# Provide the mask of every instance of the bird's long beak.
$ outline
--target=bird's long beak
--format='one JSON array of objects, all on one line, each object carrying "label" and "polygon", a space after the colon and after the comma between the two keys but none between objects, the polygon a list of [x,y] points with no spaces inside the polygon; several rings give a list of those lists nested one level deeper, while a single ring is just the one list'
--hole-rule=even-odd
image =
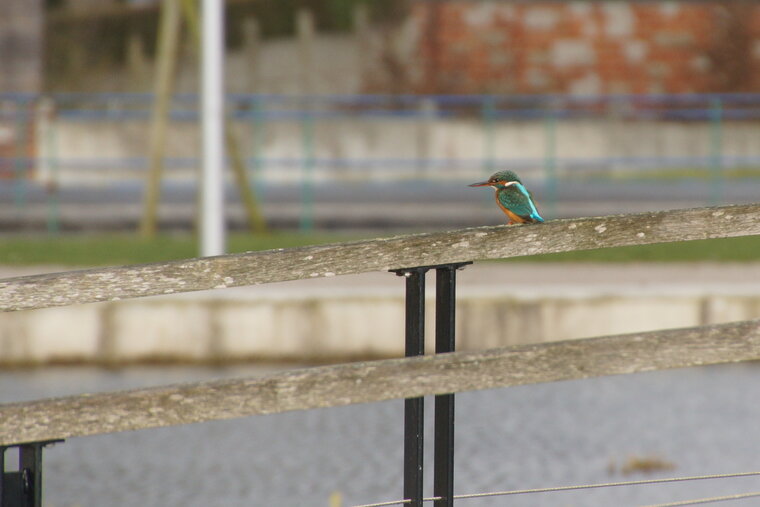
[{"label": "bird's long beak", "polygon": [[483,181],[483,182],[474,183],[469,185],[471,187],[475,187],[490,186],[491,184],[491,183],[487,181]]}]

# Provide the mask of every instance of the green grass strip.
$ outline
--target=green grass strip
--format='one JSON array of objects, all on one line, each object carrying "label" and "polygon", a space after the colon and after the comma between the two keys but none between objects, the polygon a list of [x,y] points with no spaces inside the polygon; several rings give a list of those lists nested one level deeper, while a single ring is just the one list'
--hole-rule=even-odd
[{"label": "green grass strip", "polygon": [[[83,234],[78,235],[44,236],[7,236],[0,238],[0,264],[11,265],[24,265],[47,264],[70,266],[96,266],[136,264],[198,257],[198,239],[190,234],[161,235],[153,239],[144,239],[132,234]],[[358,238],[354,236],[336,234],[321,234],[277,233],[266,235],[241,234],[229,235],[227,249],[229,253],[292,247],[347,241]]]},{"label": "green grass strip", "polygon": [[530,261],[535,262],[578,262],[601,263],[664,262],[755,262],[760,261],[760,236],[750,236],[746,237],[717,239],[612,248],[539,255],[508,260],[508,262]]},{"label": "green grass strip", "polygon": [[[149,241],[130,234],[39,236],[6,236],[0,239],[0,265],[36,265],[89,266],[119,265],[155,262],[196,257],[198,252],[197,239],[191,235],[162,235]],[[641,262],[753,262],[760,261],[760,236],[696,241],[549,254],[510,259],[506,262],[614,262],[618,263]],[[233,234],[228,238],[228,249],[230,253],[340,242],[361,239],[358,235],[314,232],[308,234],[293,232],[257,236],[243,233]]]}]

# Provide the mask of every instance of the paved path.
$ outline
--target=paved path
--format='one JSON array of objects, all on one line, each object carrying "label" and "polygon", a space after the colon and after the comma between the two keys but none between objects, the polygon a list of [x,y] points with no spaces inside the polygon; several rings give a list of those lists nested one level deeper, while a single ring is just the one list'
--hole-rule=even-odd
[{"label": "paved path", "polygon": [[[390,273],[375,273],[303,280],[221,290],[177,294],[113,303],[74,306],[60,309],[0,314],[0,360],[22,364],[56,361],[141,361],[159,358],[175,361],[237,360],[344,361],[360,358],[399,357],[403,352],[404,280]],[[760,264],[606,264],[482,263],[466,267],[458,276],[458,346],[465,351],[528,343],[683,327],[760,318]],[[0,268],[0,277],[57,270],[53,267],[14,268]],[[433,298],[434,275],[428,276],[428,298]],[[427,312],[428,325],[433,326],[433,311]]]},{"label": "paved path", "polygon": [[[313,187],[313,218],[318,227],[368,229],[397,228],[445,228],[504,223],[504,218],[494,205],[491,190],[467,188],[469,181],[429,182],[412,181],[401,183],[318,184]],[[539,180],[529,185],[537,198],[539,208],[547,219],[568,217],[593,216],[706,206],[714,201],[711,180],[682,180],[649,182],[627,181],[563,180],[556,190],[556,205],[552,206],[547,198],[547,190]],[[141,186],[121,184],[98,187],[64,187],[59,190],[57,208],[63,229],[135,229],[142,211]],[[34,182],[25,187],[23,202],[18,201],[18,186],[0,181],[0,229],[9,230],[29,229],[45,230],[51,209],[46,188]],[[260,198],[263,212],[269,224],[276,227],[297,227],[304,213],[300,186],[280,186],[262,187]],[[195,215],[195,188],[190,185],[175,184],[165,186],[158,218],[167,227],[189,229]],[[722,183],[720,201],[724,204],[754,203],[760,191],[760,180],[727,180]],[[228,187],[226,211],[229,223],[238,228],[244,227],[245,216],[236,191]]]}]

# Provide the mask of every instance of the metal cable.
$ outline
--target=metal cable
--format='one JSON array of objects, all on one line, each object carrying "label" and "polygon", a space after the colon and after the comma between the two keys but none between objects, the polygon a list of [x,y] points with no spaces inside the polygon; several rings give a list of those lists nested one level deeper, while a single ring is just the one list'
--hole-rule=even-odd
[{"label": "metal cable", "polygon": [[[367,504],[355,505],[351,507],[382,507],[392,505],[401,505],[411,503],[411,499],[405,499],[403,500],[398,500]],[[427,497],[422,499],[423,502],[430,502],[443,499],[442,497],[436,496],[434,497]],[[454,496],[455,500],[458,496]]]},{"label": "metal cable", "polygon": [[454,495],[455,499],[473,498],[491,496],[501,496],[521,494],[564,491],[585,489],[652,484],[699,480],[717,479],[741,477],[754,476],[760,475],[760,472],[745,472],[743,473],[719,474],[657,479],[641,480],[579,485],[553,487],[529,489],[461,495]]},{"label": "metal cable", "polygon": [[[722,479],[755,476],[760,476],[760,472],[744,472],[740,473],[718,474],[695,476],[642,480],[564,486],[502,491],[454,495],[454,499],[461,499],[536,493],[553,492],[599,488],[667,483],[700,480]],[[685,503],[663,504],[649,507],[659,507],[683,505],[688,505],[718,501],[760,496],[760,492],[756,493],[742,494],[746,496],[737,495],[707,499],[689,500]],[[382,507],[390,505],[402,505],[410,502],[409,499],[357,505],[352,507]],[[434,501],[440,499],[440,497],[423,498],[424,502]]]},{"label": "metal cable", "polygon": [[653,504],[644,507],[672,507],[710,503],[740,499],[755,497],[760,497],[760,492],[752,492],[750,493],[745,493],[730,495],[697,499],[672,502],[671,503]]},{"label": "metal cable", "polygon": [[402,505],[411,502],[407,499],[405,500],[390,501],[384,502],[375,503],[367,504],[355,505],[352,507],[382,507],[392,505]]}]

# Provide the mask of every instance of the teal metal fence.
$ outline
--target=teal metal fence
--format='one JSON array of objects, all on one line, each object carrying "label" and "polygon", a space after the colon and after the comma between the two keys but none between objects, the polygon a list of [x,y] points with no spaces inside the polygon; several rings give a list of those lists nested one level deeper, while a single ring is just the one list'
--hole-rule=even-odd
[{"label": "teal metal fence", "polygon": [[[368,183],[375,181],[464,181],[505,168],[514,169],[541,187],[542,199],[548,215],[554,215],[562,182],[590,180],[625,182],[647,180],[702,180],[710,183],[709,204],[721,204],[727,179],[760,179],[760,148],[753,142],[736,143],[734,138],[760,135],[760,94],[698,94],[690,95],[521,96],[471,95],[357,95],[343,96],[229,95],[227,107],[235,129],[246,129],[244,157],[256,188],[292,179],[300,185],[301,229],[314,227],[315,186],[339,178]],[[87,184],[88,178],[77,178],[76,174],[97,174],[99,183],[141,182],[149,162],[142,152],[79,155],[70,145],[62,146],[60,130],[77,124],[83,137],[89,124],[95,130],[148,120],[153,100],[152,94],[56,94],[52,95],[4,94],[0,96],[0,187],[12,184],[14,205],[23,210],[30,185],[43,185],[49,193],[49,230],[58,230],[58,187],[67,184]],[[372,133],[363,137],[361,150],[330,147],[366,128],[375,133],[404,129],[412,134],[372,146]],[[175,95],[169,119],[175,126],[198,121],[196,95]],[[198,165],[190,145],[185,153],[168,155],[164,162],[169,171],[191,173]],[[594,141],[594,149],[584,147],[583,130],[592,125],[607,138]],[[348,126],[331,138],[325,132],[332,125],[348,122]],[[513,138],[521,131],[532,129],[529,141],[522,145]],[[465,142],[453,141],[462,125],[467,126]],[[677,141],[680,132],[688,132],[688,140]],[[285,138],[285,148],[272,149]]]}]

